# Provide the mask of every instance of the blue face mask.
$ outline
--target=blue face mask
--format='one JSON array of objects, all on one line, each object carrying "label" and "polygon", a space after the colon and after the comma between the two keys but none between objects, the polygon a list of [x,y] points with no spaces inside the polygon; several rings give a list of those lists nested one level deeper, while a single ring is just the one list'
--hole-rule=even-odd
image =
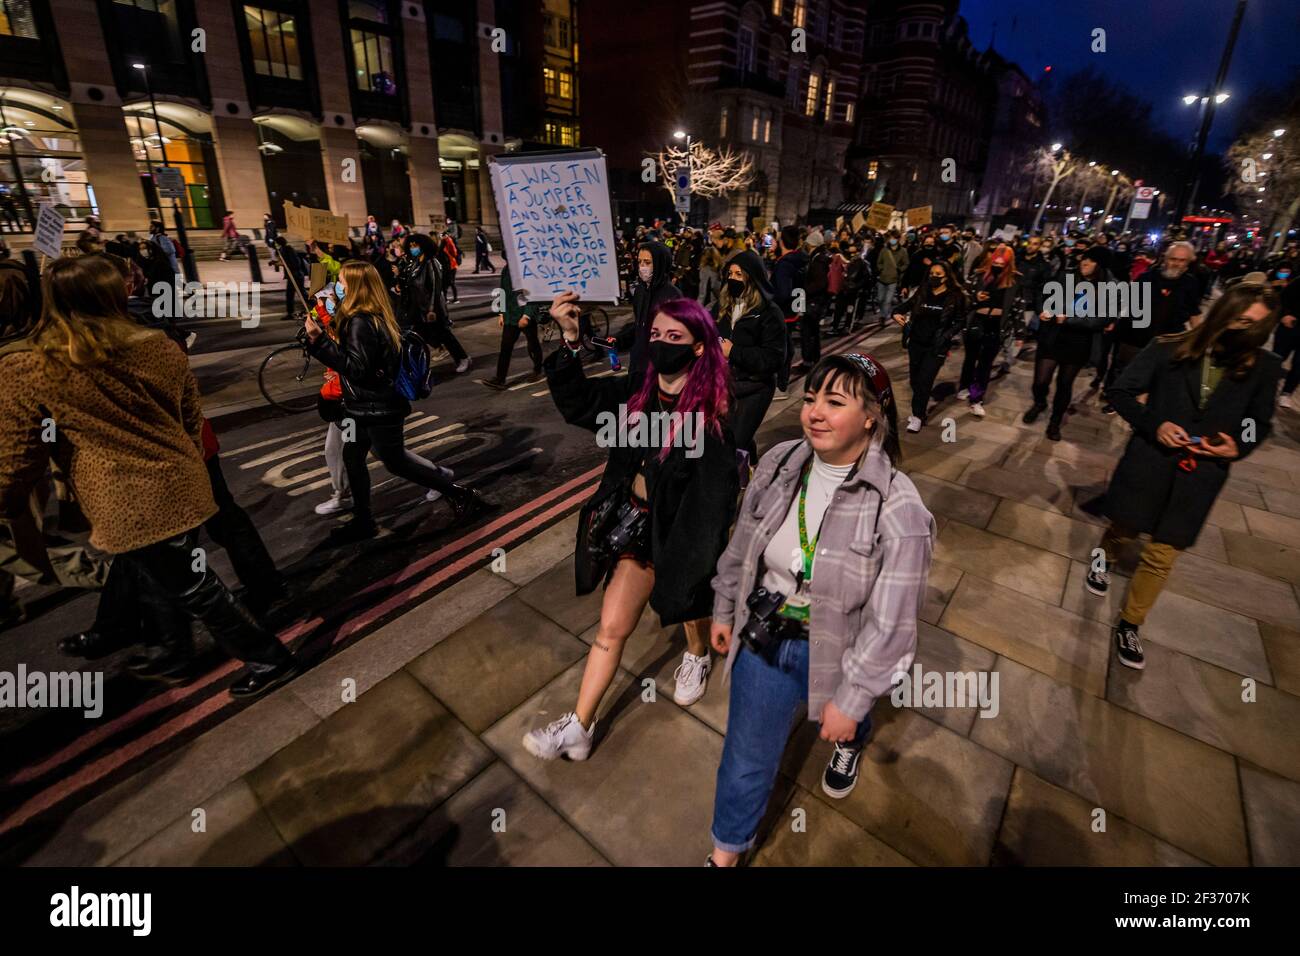
[{"label": "blue face mask", "polygon": [[422,249],[418,246],[410,247],[409,254],[414,258],[419,258],[422,254]]},{"label": "blue face mask", "polygon": [[335,299],[331,297],[325,297],[324,302],[325,308],[328,315],[332,316],[336,313],[337,305]]},{"label": "blue face mask", "polygon": [[334,290],[336,298],[341,302],[345,293],[345,289],[342,283],[337,280],[334,285]]}]

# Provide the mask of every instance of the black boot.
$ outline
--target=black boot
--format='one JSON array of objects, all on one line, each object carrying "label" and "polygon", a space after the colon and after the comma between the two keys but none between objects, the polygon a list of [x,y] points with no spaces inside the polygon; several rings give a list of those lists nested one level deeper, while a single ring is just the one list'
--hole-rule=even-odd
[{"label": "black boot", "polygon": [[332,546],[350,544],[372,539],[378,534],[378,527],[369,515],[354,515],[353,519],[347,523],[333,528],[327,537],[326,546]]},{"label": "black boot", "polygon": [[489,511],[491,507],[489,503],[474,491],[458,484],[456,494],[447,496],[453,511],[453,522],[458,525],[462,525],[470,523]]},{"label": "black boot", "polygon": [[245,669],[230,688],[230,696],[241,699],[250,699],[260,696],[293,679],[300,671],[300,666],[296,659],[291,659],[271,670],[259,670]]},{"label": "black boot", "polygon": [[1046,433],[1049,440],[1054,441],[1060,441],[1062,436],[1060,429],[1061,419],[1054,416],[1049,422]]},{"label": "black boot", "polygon": [[1025,412],[1022,418],[1022,422],[1026,424],[1032,424],[1046,408],[1046,404],[1035,403],[1030,409]]}]

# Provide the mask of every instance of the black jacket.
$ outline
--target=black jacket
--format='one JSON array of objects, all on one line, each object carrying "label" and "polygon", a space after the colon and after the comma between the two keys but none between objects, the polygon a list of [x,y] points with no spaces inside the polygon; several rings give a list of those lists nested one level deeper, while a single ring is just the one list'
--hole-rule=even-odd
[{"label": "black jacket", "polygon": [[400,354],[387,336],[381,332],[376,319],[367,313],[359,313],[352,316],[346,327],[342,341],[335,343],[327,334],[308,345],[308,351],[324,365],[340,373],[345,413],[355,418],[405,417],[412,410],[409,402],[395,390],[394,385]]},{"label": "black jacket", "polygon": [[[684,447],[673,448],[661,463],[656,449],[612,448],[599,489],[584,507],[579,524],[582,529],[590,512],[612,495],[627,500],[638,467],[644,471],[649,498],[651,548],[655,579],[649,602],[665,626],[712,615],[713,596],[711,581],[717,560],[725,548],[739,490],[736,450],[730,431],[724,423],[721,438],[706,428],[700,457],[688,458]],[[634,392],[631,376],[585,378],[580,361],[563,345],[544,362],[552,398],[567,423],[597,432],[602,411],[617,416],[619,405],[626,403]],[[584,562],[575,560],[577,594],[588,594],[601,583],[583,574]]]},{"label": "black jacket", "polygon": [[1017,263],[1021,273],[1020,282],[1026,309],[1032,309],[1036,314],[1042,311],[1044,300],[1044,285],[1055,277],[1056,269],[1054,261],[1044,256],[1041,252],[1037,255],[1024,257]]},{"label": "black jacket", "polygon": [[[1181,549],[1193,545],[1230,471],[1227,460],[1196,456],[1196,469],[1189,472],[1177,467],[1185,453],[1158,443],[1156,429],[1167,420],[1181,426],[1191,435],[1217,439],[1219,431],[1231,435],[1238,444],[1241,459],[1254,452],[1270,433],[1281,360],[1266,349],[1257,349],[1255,365],[1241,382],[1224,377],[1202,412],[1198,406],[1201,378],[1201,362],[1173,363],[1176,342],[1155,341],[1139,352],[1105,395],[1134,430],[1106,494],[1104,509],[1113,522],[1135,532],[1149,533],[1157,541]],[[1243,420],[1254,421],[1254,442],[1243,441]],[[1146,393],[1146,405],[1137,399]]]},{"label": "black jacket", "polygon": [[652,277],[648,284],[637,280],[632,293],[633,319],[615,335],[619,349],[631,349],[629,360],[629,374],[633,382],[640,383],[648,361],[649,336],[657,306],[665,301],[681,297],[682,293],[671,281],[673,269],[672,254],[668,247],[657,241],[648,241],[640,245],[637,250],[646,249],[651,253],[653,265]]},{"label": "black jacket", "polygon": [[731,366],[735,396],[741,397],[775,387],[777,373],[784,361],[786,342],[783,314],[774,301],[774,293],[768,282],[762,261],[756,253],[747,250],[734,255],[727,263],[740,266],[759,290],[761,298],[759,305],[733,322],[730,312],[723,315],[720,304],[715,308],[714,317],[722,337],[733,341],[729,362]]},{"label": "black jacket", "polygon": [[805,287],[809,261],[807,254],[800,250],[794,250],[780,256],[772,266],[771,281],[775,294],[775,303],[787,319],[796,316],[793,306],[794,289]]},{"label": "black jacket", "polygon": [[437,260],[426,249],[418,259],[409,255],[402,257],[399,278],[402,324],[407,327],[418,326],[430,321],[446,322],[449,317],[441,277],[441,268]]},{"label": "black jacket", "polygon": [[[1062,323],[1051,319],[1041,321],[1037,333],[1037,346],[1044,358],[1066,365],[1082,367],[1099,358],[1101,345],[1100,336],[1106,325],[1115,320],[1111,317],[1100,315],[1100,295],[1094,293],[1092,316],[1068,315]],[[1112,275],[1099,265],[1092,279],[1087,279],[1080,273],[1077,264],[1072,269],[1076,291],[1086,283],[1112,282]],[[1060,280],[1063,284],[1067,279],[1063,276]]]},{"label": "black jacket", "polygon": [[949,288],[937,301],[932,300],[922,303],[921,299],[925,290],[920,290],[897,308],[897,312],[908,317],[908,321],[904,328],[908,350],[929,351],[939,355],[945,355],[951,346],[952,340],[963,328],[967,302],[960,290]]}]

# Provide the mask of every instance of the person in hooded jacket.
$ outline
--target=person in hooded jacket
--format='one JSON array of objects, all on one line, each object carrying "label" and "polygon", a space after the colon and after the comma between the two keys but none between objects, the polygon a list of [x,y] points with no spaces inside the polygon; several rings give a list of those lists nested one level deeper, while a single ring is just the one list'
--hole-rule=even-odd
[{"label": "person in hooded jacket", "polygon": [[633,384],[639,384],[647,363],[651,327],[658,306],[668,300],[681,297],[682,293],[672,281],[673,265],[672,251],[661,242],[650,240],[639,245],[636,258],[637,276],[631,292],[633,319],[615,335],[618,350],[630,349],[629,372]]},{"label": "person in hooded jacket", "polygon": [[403,324],[415,330],[427,344],[443,346],[456,363],[455,371],[462,374],[471,368],[472,360],[453,332],[442,282],[441,268],[435,256],[436,244],[428,235],[410,232],[403,239],[404,254],[399,263],[399,284]]},{"label": "person in hooded jacket", "polygon": [[904,345],[909,355],[909,379],[912,396],[912,411],[906,426],[907,432],[918,433],[925,423],[930,398],[936,378],[946,359],[953,340],[963,326],[968,301],[949,263],[938,259],[932,262],[926,283],[893,314],[894,321],[903,326]]},{"label": "person in hooded jacket", "polygon": [[774,291],[769,284],[761,258],[755,252],[747,250],[733,255],[725,267],[725,278],[714,315],[722,340],[722,347],[731,368],[734,391],[734,403],[731,414],[731,428],[737,448],[748,453],[751,464],[757,461],[757,450],[754,437],[772,401],[777,377],[785,359],[785,336],[784,317],[774,300]]},{"label": "person in hooded jacket", "polygon": [[[1041,312],[1032,391],[1034,403],[1021,419],[1026,424],[1032,424],[1047,407],[1047,399],[1053,376],[1057,382],[1046,436],[1053,441],[1061,440],[1060,426],[1071,401],[1073,384],[1078,374],[1101,349],[1101,334],[1108,321],[1095,304],[1086,315],[1078,314],[1080,298],[1092,284],[1109,281],[1111,277],[1103,265],[1104,251],[1093,248],[1081,254],[1073,267],[1076,294],[1075,307],[1066,309],[1066,316],[1045,310]],[[1094,303],[1098,302],[1100,288],[1093,288]]]}]

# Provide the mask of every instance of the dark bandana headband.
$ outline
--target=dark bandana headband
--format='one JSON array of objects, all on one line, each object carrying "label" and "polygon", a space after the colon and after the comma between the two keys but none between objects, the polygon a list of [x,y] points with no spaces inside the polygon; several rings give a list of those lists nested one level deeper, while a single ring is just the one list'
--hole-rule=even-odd
[{"label": "dark bandana headband", "polygon": [[871,380],[873,388],[882,404],[892,403],[892,390],[888,376],[883,366],[871,356],[861,353],[846,353],[845,357],[851,360],[865,371]]}]

